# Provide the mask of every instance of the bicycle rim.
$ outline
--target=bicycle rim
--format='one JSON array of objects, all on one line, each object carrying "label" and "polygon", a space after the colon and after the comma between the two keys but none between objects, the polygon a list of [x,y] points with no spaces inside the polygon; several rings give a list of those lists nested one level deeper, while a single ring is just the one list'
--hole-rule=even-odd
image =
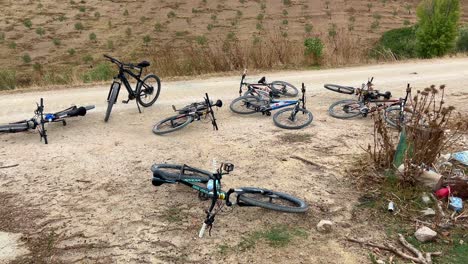
[{"label": "bicycle rim", "polygon": [[252,114],[256,112],[258,108],[268,105],[268,102],[264,100],[254,96],[248,96],[250,95],[246,96],[243,96],[236,99],[230,104],[230,109],[234,112],[240,114]]},{"label": "bicycle rim", "polygon": [[307,126],[312,122],[313,118],[312,113],[305,109],[299,108],[294,115],[295,108],[285,108],[287,109],[282,109],[278,111],[278,112],[274,114],[273,119],[274,123],[279,127],[287,129],[298,129],[303,128]]},{"label": "bicycle rim", "polygon": [[302,213],[307,211],[308,207],[306,203],[302,200],[285,193],[277,192],[265,189],[248,187],[239,188],[244,191],[238,195],[238,199],[242,202],[251,205],[261,207],[267,209],[284,212],[291,213]]},{"label": "bicycle rim", "polygon": [[354,117],[361,115],[361,113],[360,109],[362,108],[363,104],[360,102],[356,100],[344,100],[336,102],[330,106],[329,110],[329,114],[335,118],[346,119]]},{"label": "bicycle rim", "polygon": [[181,129],[186,126],[193,121],[193,117],[188,115],[179,115],[171,117],[170,117],[161,121],[154,126],[152,131],[156,134],[160,135],[176,131],[177,130]]}]

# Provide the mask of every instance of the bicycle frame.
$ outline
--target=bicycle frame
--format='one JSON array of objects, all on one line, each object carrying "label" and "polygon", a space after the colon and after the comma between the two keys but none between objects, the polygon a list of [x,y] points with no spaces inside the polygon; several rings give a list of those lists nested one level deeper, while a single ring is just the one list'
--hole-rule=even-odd
[{"label": "bicycle frame", "polygon": [[[137,74],[133,73],[131,70],[123,68],[125,67],[123,66],[119,66],[119,71],[118,75],[114,77],[114,81],[109,90],[109,92],[107,98],[107,102],[110,98],[110,95],[113,87],[115,83],[118,83],[119,85],[117,96],[117,99],[120,92],[120,88],[121,84],[117,81],[119,80],[123,83],[129,94],[129,99],[133,99],[137,97],[136,90],[143,81],[140,79],[143,69],[141,68],[139,69],[139,73]],[[126,76],[125,77],[125,73],[129,74],[130,76],[136,80],[137,80],[137,83],[135,87],[135,90],[133,90]]]}]

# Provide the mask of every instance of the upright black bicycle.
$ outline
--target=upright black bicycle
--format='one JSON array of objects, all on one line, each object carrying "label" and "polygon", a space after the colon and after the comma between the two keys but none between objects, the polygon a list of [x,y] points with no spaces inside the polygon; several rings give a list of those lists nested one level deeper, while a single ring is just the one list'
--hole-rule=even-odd
[{"label": "upright black bicycle", "polygon": [[[221,182],[223,176],[234,170],[234,165],[229,163],[224,163],[213,173],[185,165],[159,164],[154,164],[151,169],[153,173],[152,184],[157,187],[167,183],[170,184],[181,183],[197,191],[201,200],[211,199],[211,205],[206,212],[206,218],[199,233],[199,237],[202,237],[207,227],[211,230],[216,215],[222,209],[224,200],[226,206],[231,206],[235,204],[239,206],[255,206],[267,209],[290,213],[305,213],[308,209],[308,205],[302,200],[287,194],[266,189],[254,187],[231,188],[228,192],[223,192]],[[229,199],[234,192],[236,196],[233,202]]]},{"label": "upright black bicycle", "polygon": [[178,112],[179,114],[162,120],[156,124],[153,128],[153,132],[158,135],[166,134],[183,128],[194,121],[211,120],[214,130],[218,130],[215,116],[212,107],[214,106],[218,107],[222,107],[222,100],[217,100],[214,104],[209,98],[207,92],[205,95],[205,100],[202,102],[196,102],[186,106],[181,109],[176,109],[174,105],[172,106],[174,111]]},{"label": "upright black bicycle", "polygon": [[[121,85],[123,83],[127,90],[129,95],[127,100],[121,101],[125,104],[132,100],[136,99],[136,103],[139,111],[141,114],[140,104],[144,107],[148,107],[154,104],[154,103],[158,98],[160,93],[161,85],[159,77],[154,74],[148,74],[142,79],[140,79],[144,68],[150,66],[150,62],[143,61],[135,65],[130,63],[124,63],[107,55],[104,55],[109,61],[115,64],[119,67],[119,71],[118,75],[114,77],[114,80],[110,88],[107,99],[108,105],[104,121],[107,122],[110,116],[113,106],[116,102],[118,97]],[[133,90],[126,76],[127,74],[137,81],[135,89]],[[137,70],[136,74],[131,70]]]},{"label": "upright black bicycle", "polygon": [[65,119],[71,117],[82,116],[86,115],[87,111],[92,109],[96,106],[93,105],[81,107],[73,106],[64,110],[58,112],[52,113],[44,113],[44,107],[43,98],[41,98],[39,103],[37,103],[37,107],[34,112],[35,116],[29,119],[7,124],[5,125],[0,125],[0,133],[12,133],[23,132],[34,129],[38,130],[41,140],[44,139],[44,143],[48,144],[47,134],[45,127],[45,123],[60,122],[65,126],[67,124]]}]

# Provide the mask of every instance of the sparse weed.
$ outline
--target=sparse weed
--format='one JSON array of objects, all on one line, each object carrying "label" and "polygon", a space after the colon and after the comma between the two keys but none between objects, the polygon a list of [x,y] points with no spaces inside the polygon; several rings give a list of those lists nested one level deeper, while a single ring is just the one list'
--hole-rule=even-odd
[{"label": "sparse weed", "polygon": [[22,58],[23,62],[27,64],[31,62],[31,58],[29,54],[27,54],[27,53],[23,55]]},{"label": "sparse weed", "polygon": [[8,69],[0,69],[0,90],[8,90],[15,89],[16,85],[16,71]]}]

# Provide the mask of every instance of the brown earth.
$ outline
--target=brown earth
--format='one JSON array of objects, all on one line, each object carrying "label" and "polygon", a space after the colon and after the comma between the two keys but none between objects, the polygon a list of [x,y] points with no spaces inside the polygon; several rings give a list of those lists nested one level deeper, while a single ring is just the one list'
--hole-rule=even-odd
[{"label": "brown earth", "polygon": [[[346,234],[368,238],[385,237],[384,228],[371,219],[357,222],[352,212],[360,193],[352,184],[345,170],[363,151],[363,147],[371,140],[372,124],[370,118],[344,121],[331,118],[326,111],[331,102],[348,97],[322,89],[324,83],[337,83],[358,86],[370,76],[374,76],[378,89],[392,91],[395,96],[402,96],[408,81],[417,90],[432,84],[446,84],[448,91],[447,103],[455,106],[467,116],[468,58],[425,61],[317,71],[278,72],[267,76],[268,80],[285,80],[299,86],[301,81],[306,82],[308,105],[315,118],[311,125],[299,131],[287,131],[275,127],[270,117],[258,115],[240,116],[229,111],[228,105],[237,95],[239,76],[224,77],[163,83],[161,96],[155,105],[138,114],[135,104],[115,106],[109,123],[103,122],[108,86],[10,94],[0,93],[0,124],[29,117],[39,97],[44,97],[47,111],[58,110],[74,103],[78,105],[96,104],[96,109],[85,117],[72,120],[64,127],[59,124],[48,125],[49,145],[41,144],[35,132],[0,135],[0,166],[20,164],[16,167],[0,169],[0,231],[23,234],[22,239],[33,253],[19,257],[15,263],[31,262],[100,263],[220,263],[363,263],[368,261],[367,251],[343,241]],[[255,208],[236,208],[228,210],[217,217],[211,236],[199,240],[197,234],[209,202],[199,201],[195,192],[175,185],[152,186],[150,168],[153,163],[184,163],[209,170],[213,159],[235,163],[235,171],[223,179],[224,188],[246,186],[264,187],[289,193],[306,200],[311,209],[304,215],[287,214]],[[196,122],[178,132],[164,136],[156,136],[151,131],[152,124],[172,114],[171,104],[181,107],[191,102],[201,100],[205,92],[224,101],[225,106],[216,112],[220,130],[213,132],[210,123]],[[264,239],[248,244],[255,232],[268,230],[280,224],[294,230],[299,229],[305,236],[294,237],[285,247],[270,246]],[[332,234],[319,234],[314,226],[322,219],[330,219],[336,224]],[[321,165],[312,166],[290,157],[296,155]],[[248,77],[253,81],[262,77],[257,75]]]},{"label": "brown earth", "polygon": [[[95,60],[102,59],[102,53],[110,53],[121,58],[148,59],[148,54],[168,44],[177,47],[184,47],[193,45],[198,37],[205,36],[208,42],[224,40],[230,33],[241,41],[251,42],[255,36],[262,36],[268,33],[287,33],[288,38],[302,42],[307,35],[318,35],[325,38],[334,23],[338,29],[353,27],[352,34],[364,40],[375,40],[385,31],[393,28],[402,27],[405,22],[414,23],[417,0],[368,1],[364,0],[336,0],[246,1],[228,0],[212,1],[192,0],[170,1],[86,0],[78,1],[22,0],[16,1],[0,0],[1,13],[0,20],[0,32],[5,34],[4,42],[0,40],[0,60],[1,68],[17,70],[19,80],[25,79],[26,73],[31,74],[34,63],[39,63],[45,69],[54,69],[71,66],[76,72],[96,64]],[[143,45],[143,38],[147,34],[151,40],[148,45]],[[27,63],[22,59],[28,53],[33,61]],[[29,29],[23,24],[28,18],[33,23]],[[468,10],[468,1],[462,1],[462,10]],[[462,21],[468,22],[468,12],[462,14]],[[75,23],[81,23],[84,28],[79,30],[75,28]],[[375,20],[380,25],[372,30],[371,26]],[[91,33],[96,34],[96,41],[92,41],[89,37]],[[36,32],[40,27],[45,30],[42,36]],[[313,27],[310,32],[306,32],[307,24]],[[68,53],[69,48],[75,50],[74,56]],[[60,41],[59,45],[54,44],[54,39]],[[261,24],[262,29],[257,29],[257,24]],[[86,56],[92,60],[83,60]],[[14,41],[16,48],[11,48]],[[125,33],[130,29],[131,35]],[[127,9],[128,15],[124,14]]]}]

